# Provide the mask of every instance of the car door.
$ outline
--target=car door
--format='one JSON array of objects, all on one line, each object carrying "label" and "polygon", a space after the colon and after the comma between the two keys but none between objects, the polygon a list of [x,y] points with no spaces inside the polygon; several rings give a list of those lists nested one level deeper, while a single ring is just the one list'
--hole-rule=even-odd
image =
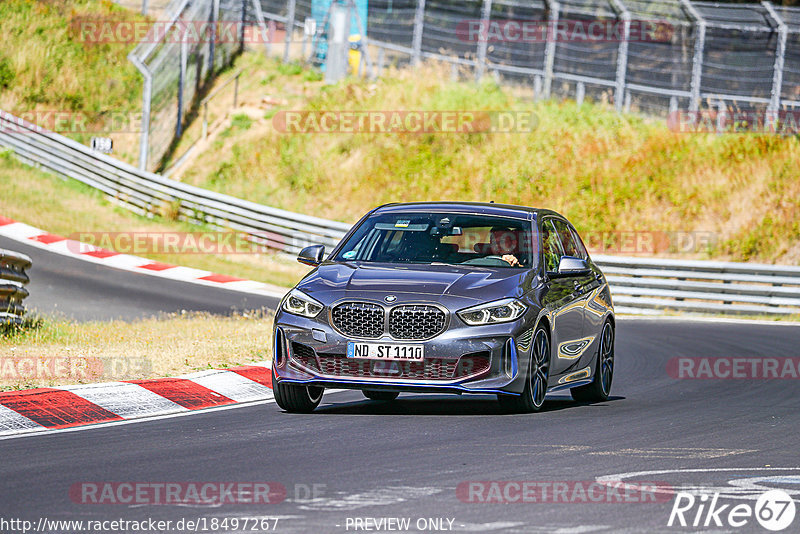
[{"label": "car door", "polygon": [[[582,356],[589,353],[596,336],[589,327],[587,313],[587,302],[593,291],[598,285],[593,271],[589,270],[585,273],[564,278],[571,286],[573,291],[572,295],[575,313],[580,312],[582,319],[582,325],[581,334],[576,338],[564,341],[557,349],[560,370],[565,370],[580,360]],[[573,228],[564,219],[554,218],[553,225],[558,235],[565,256],[575,257],[586,260],[588,256],[582,244],[577,238]]]},{"label": "car door", "polygon": [[582,294],[577,291],[580,281],[578,277],[573,276],[561,277],[552,275],[557,273],[560,260],[566,254],[555,224],[558,219],[548,217],[543,220],[540,229],[542,244],[542,253],[543,269],[548,280],[548,290],[543,299],[551,319],[552,336],[551,345],[551,375],[558,375],[576,361],[568,351],[580,344],[583,333],[584,314]]}]

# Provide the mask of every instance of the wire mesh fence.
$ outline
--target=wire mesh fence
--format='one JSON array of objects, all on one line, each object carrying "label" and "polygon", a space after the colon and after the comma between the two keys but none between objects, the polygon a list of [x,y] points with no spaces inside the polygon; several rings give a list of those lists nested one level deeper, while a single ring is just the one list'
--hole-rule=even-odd
[{"label": "wire mesh fence", "polygon": [[[621,110],[664,116],[710,110],[718,114],[740,109],[767,118],[786,110],[800,113],[800,8],[777,6],[770,3],[726,4],[687,0],[172,0],[163,10],[161,38],[143,40],[129,56],[143,74],[144,91],[142,135],[139,166],[143,169],[158,168],[182,134],[187,118],[195,116],[200,99],[214,76],[247,44],[262,42],[267,52],[288,61],[305,61],[325,68],[332,2],[354,11],[350,24],[351,46],[360,52],[355,74],[379,76],[387,65],[413,65],[426,58],[452,63],[454,75],[493,76],[502,83],[520,86],[534,98],[561,97],[609,102]],[[187,34],[189,27],[202,30]]]},{"label": "wire mesh fence", "polygon": [[[608,101],[620,109],[665,116],[672,112],[711,109],[745,109],[764,113],[800,107],[800,8],[777,6],[770,3],[730,4],[682,0],[369,0],[361,50],[376,64],[374,75],[379,75],[384,65],[414,63],[429,57],[472,70],[476,78],[490,73],[501,81],[529,88],[534,98],[555,96]],[[301,59],[324,66],[317,44],[326,40],[328,29],[324,15],[332,0],[305,0],[261,0],[265,20],[281,29],[290,28],[279,51],[285,59]]]},{"label": "wire mesh fence", "polygon": [[231,64],[236,54],[242,52],[250,24],[255,18],[252,0],[172,0],[164,9],[163,20],[154,21],[147,37],[129,54],[129,58],[142,73],[144,86],[143,113],[139,168],[145,170],[157,169],[180,137],[188,119],[196,114],[201,98],[218,72]]}]

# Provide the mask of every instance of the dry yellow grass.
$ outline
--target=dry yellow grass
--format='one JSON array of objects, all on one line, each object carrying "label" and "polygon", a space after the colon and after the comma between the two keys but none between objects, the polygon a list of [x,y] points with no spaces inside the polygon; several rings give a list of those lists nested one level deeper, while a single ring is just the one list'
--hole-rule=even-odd
[{"label": "dry yellow grass", "polygon": [[45,318],[41,327],[22,334],[0,336],[0,391],[70,384],[175,376],[205,369],[231,367],[271,359],[272,314],[258,314],[224,317],[202,314],[168,315],[134,322],[112,321],[79,323]]}]

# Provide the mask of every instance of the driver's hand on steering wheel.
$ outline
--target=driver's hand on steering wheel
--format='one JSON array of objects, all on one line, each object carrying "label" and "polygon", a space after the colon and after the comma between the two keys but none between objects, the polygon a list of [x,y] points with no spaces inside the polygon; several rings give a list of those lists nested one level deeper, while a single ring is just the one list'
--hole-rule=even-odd
[{"label": "driver's hand on steering wheel", "polygon": [[520,265],[518,260],[515,256],[510,254],[506,254],[501,257],[501,259],[505,261],[511,265],[513,267],[518,266]]}]

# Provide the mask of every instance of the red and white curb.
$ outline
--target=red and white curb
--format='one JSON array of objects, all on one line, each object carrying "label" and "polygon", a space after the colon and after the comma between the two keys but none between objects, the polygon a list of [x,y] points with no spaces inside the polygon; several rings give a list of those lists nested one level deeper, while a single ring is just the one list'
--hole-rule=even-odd
[{"label": "red and white curb", "polygon": [[131,255],[116,252],[62,237],[0,215],[0,234],[11,239],[52,252],[123,270],[165,278],[248,293],[277,297],[281,297],[289,290],[267,284],[203,270],[162,263]]},{"label": "red and white curb", "polygon": [[209,370],[171,378],[63,386],[0,393],[0,438],[23,434],[56,430],[102,423],[111,423],[173,414],[177,415],[194,411],[273,399],[270,363],[265,362],[247,366],[234,367],[222,370]]}]

